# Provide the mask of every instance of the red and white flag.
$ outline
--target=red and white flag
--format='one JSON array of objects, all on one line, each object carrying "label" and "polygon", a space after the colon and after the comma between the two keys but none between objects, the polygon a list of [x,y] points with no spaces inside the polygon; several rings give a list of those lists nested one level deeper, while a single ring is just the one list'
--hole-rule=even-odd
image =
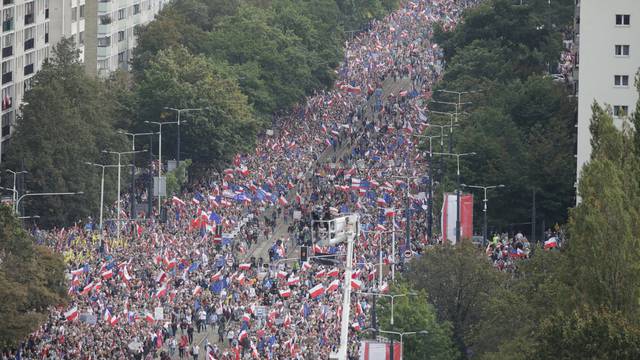
[{"label": "red and white flag", "polygon": [[352,279],[351,281],[351,285],[353,290],[357,290],[361,289],[362,285],[362,282],[360,280],[356,279]]},{"label": "red and white flag", "polygon": [[287,298],[291,296],[291,290],[289,289],[282,289],[284,290],[279,290],[280,297]]},{"label": "red and white flag", "polygon": [[285,206],[288,205],[288,202],[284,196],[280,196],[278,200],[278,202],[281,206]]},{"label": "red and white flag", "polygon": [[157,298],[160,298],[166,296],[167,290],[167,288],[166,284],[164,284],[159,288],[158,288],[155,294],[156,299]]},{"label": "red and white flag", "polygon": [[78,311],[77,306],[75,306],[72,308],[63,314],[64,315],[67,321],[74,321],[79,315]]},{"label": "red and white flag", "polygon": [[296,276],[293,276],[289,278],[287,282],[287,285],[292,286],[296,285],[300,282],[300,278]]},{"label": "red and white flag", "polygon": [[338,277],[339,275],[339,270],[336,268],[332,268],[327,274],[328,277]]},{"label": "red and white flag", "polygon": [[340,282],[337,278],[336,280],[333,280],[329,285],[327,289],[327,292],[332,292],[338,289]]},{"label": "red and white flag", "polygon": [[172,202],[175,207],[177,205],[184,206],[187,204],[184,201],[179,198],[175,196],[172,197]]},{"label": "red and white flag", "polygon": [[113,272],[112,270],[108,270],[101,273],[101,277],[105,280],[109,279],[113,277]]},{"label": "red and white flag", "polygon": [[155,321],[153,314],[147,311],[145,314],[145,319],[149,324],[153,324]]},{"label": "red and white flag", "polygon": [[324,287],[322,283],[320,283],[309,290],[309,295],[310,293],[311,298],[315,298],[323,294],[324,292]]},{"label": "red and white flag", "polygon": [[218,271],[218,272],[214,274],[211,278],[212,281],[218,281],[221,277],[222,276],[221,271]]},{"label": "red and white flag", "polygon": [[247,263],[241,263],[243,264],[239,264],[239,269],[242,270],[249,270],[251,268],[251,264]]}]

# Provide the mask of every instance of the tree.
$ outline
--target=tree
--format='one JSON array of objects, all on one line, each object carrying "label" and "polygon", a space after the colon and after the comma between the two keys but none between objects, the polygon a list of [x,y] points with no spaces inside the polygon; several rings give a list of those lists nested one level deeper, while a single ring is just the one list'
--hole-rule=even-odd
[{"label": "tree", "polygon": [[[85,196],[39,197],[37,201],[28,201],[27,197],[22,203],[28,210],[27,215],[38,214],[43,225],[65,225],[84,218],[98,209],[100,176],[96,171],[84,162],[102,162],[107,158],[100,152],[104,149],[120,150],[125,140],[114,132],[116,106],[115,97],[101,81],[86,75],[72,40],[64,38],[54,49],[54,57],[43,64],[43,68],[33,77],[32,88],[25,93],[21,114],[8,156],[8,167],[28,170],[26,189],[32,192],[85,192]],[[114,198],[114,172],[107,172],[107,203]]]},{"label": "tree", "polygon": [[[159,52],[156,58],[149,63],[135,89],[138,107],[135,127],[149,129],[143,121],[163,118],[165,122],[172,120],[174,115],[163,110],[165,107],[182,108],[205,108],[207,110],[182,114],[181,121],[186,121],[181,126],[181,157],[192,159],[195,166],[212,165],[219,165],[231,159],[236,153],[248,150],[255,139],[258,124],[247,101],[247,97],[241,93],[237,83],[229,74],[228,69],[201,55],[190,54],[183,46]],[[176,131],[166,131],[166,126],[163,133],[163,156],[168,157],[176,153]]]},{"label": "tree", "polygon": [[504,274],[495,270],[477,250],[474,246],[464,243],[457,246],[443,246],[430,249],[420,258],[412,262],[407,278],[413,289],[426,291],[429,302],[435,307],[439,321],[447,321],[452,324],[454,341],[462,354],[467,354],[468,349],[474,346],[472,335],[475,326],[479,323],[485,304],[494,294],[498,286],[504,278]]},{"label": "tree", "polygon": [[[387,330],[399,332],[427,331],[427,334],[419,334],[406,336],[403,340],[403,358],[408,360],[415,359],[436,359],[441,360],[458,359],[460,354],[452,339],[452,331],[450,322],[439,322],[434,307],[428,303],[426,292],[421,291],[414,296],[398,297],[394,302],[394,325],[390,325],[391,305],[387,297],[380,297],[378,311],[381,330]],[[393,287],[393,293],[410,293],[410,288],[405,284],[400,284]],[[379,333],[380,336],[393,337],[398,341],[399,339],[394,335]]]},{"label": "tree", "polygon": [[37,329],[38,325],[48,316],[48,307],[64,303],[66,296],[66,290],[64,272],[65,267],[61,256],[53,253],[46,247],[33,244],[33,239],[21,227],[19,221],[8,207],[0,205],[0,324],[0,349],[14,347],[29,334]]}]

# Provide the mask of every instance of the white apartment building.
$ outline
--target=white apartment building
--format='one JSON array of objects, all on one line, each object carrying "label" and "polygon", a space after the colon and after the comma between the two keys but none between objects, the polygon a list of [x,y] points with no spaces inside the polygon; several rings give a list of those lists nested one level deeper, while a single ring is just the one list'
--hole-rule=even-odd
[{"label": "white apartment building", "polygon": [[42,63],[49,55],[50,39],[49,35],[51,14],[49,7],[49,0],[2,0],[2,26],[1,41],[2,53],[1,108],[0,147],[0,162],[7,146],[15,124],[16,113],[25,91],[29,88],[31,79],[40,68]]},{"label": "white apartment building", "polygon": [[591,107],[595,100],[602,106],[610,106],[616,125],[621,127],[634,110],[638,99],[638,93],[634,83],[635,77],[640,67],[640,0],[578,0],[579,14],[578,27],[579,35],[579,61],[578,100],[577,173],[579,178],[582,167],[590,159],[591,151],[589,123],[592,115]]},{"label": "white apartment building", "polygon": [[1,163],[15,126],[16,112],[22,100],[25,90],[29,88],[31,78],[40,69],[43,62],[51,53],[51,48],[63,37],[73,37],[80,52],[81,59],[85,65],[87,73],[104,77],[118,69],[128,70],[133,50],[136,44],[134,32],[137,26],[145,24],[153,20],[155,16],[170,0],[2,0],[2,47],[2,83],[1,97],[2,121],[0,129],[0,161]]}]

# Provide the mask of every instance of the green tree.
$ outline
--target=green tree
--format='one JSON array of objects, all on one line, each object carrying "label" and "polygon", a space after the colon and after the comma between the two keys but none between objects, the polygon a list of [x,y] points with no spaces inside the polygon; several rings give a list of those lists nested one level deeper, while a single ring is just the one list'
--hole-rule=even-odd
[{"label": "green tree", "polygon": [[64,264],[62,258],[45,247],[32,244],[33,240],[21,227],[19,221],[8,207],[0,205],[0,324],[0,349],[14,347],[29,334],[37,329],[39,325],[47,316],[49,307],[63,303],[66,299],[66,290],[64,274]]},{"label": "green tree", "polygon": [[496,271],[484,257],[471,244],[462,244],[458,246],[442,246],[428,250],[421,258],[412,262],[410,271],[407,276],[412,289],[419,290],[425,290],[429,301],[435,307],[439,321],[447,321],[452,324],[454,341],[462,354],[467,354],[467,350],[474,346],[473,337],[473,331],[482,318],[482,313],[485,307],[485,303],[493,296],[499,285],[504,279],[504,274]]},{"label": "green tree", "polygon": [[[100,180],[98,172],[84,162],[102,162],[107,159],[101,151],[105,149],[121,150],[124,140],[114,132],[116,108],[115,97],[101,81],[87,76],[80,62],[72,40],[64,39],[54,48],[52,60],[47,60],[33,79],[32,88],[26,92],[17,127],[8,156],[8,167],[28,170],[26,189],[32,192],[85,192],[85,196],[71,196],[41,197],[31,201],[27,197],[23,202],[27,215],[39,215],[42,224],[61,226],[86,217],[98,209]],[[107,173],[107,204],[113,199],[115,171]]]},{"label": "green tree", "polygon": [[[401,332],[414,332],[426,331],[426,334],[419,333],[414,335],[407,335],[403,340],[403,358],[408,360],[417,359],[436,359],[441,360],[458,359],[460,354],[452,339],[451,323],[438,321],[436,312],[433,306],[427,302],[427,292],[421,291],[414,296],[398,297],[394,302],[394,325],[390,324],[391,306],[389,299],[381,296],[378,303],[379,325],[380,329]],[[393,293],[410,293],[410,288],[405,284],[400,284],[393,287]],[[386,337],[393,337],[396,341],[400,340],[394,335],[379,333]]]},{"label": "green tree", "polygon": [[[181,121],[186,121],[181,126],[181,157],[192,159],[195,166],[223,164],[238,152],[248,150],[254,141],[258,124],[253,115],[251,107],[247,103],[247,97],[241,93],[236,81],[229,74],[228,69],[201,55],[192,55],[183,46],[166,50],[160,51],[157,57],[151,61],[143,76],[137,84],[135,90],[138,106],[136,127],[149,129],[143,121],[163,118],[167,121],[172,119],[167,116],[176,116],[163,110],[164,107],[183,108],[208,108],[204,111],[193,112],[182,116]],[[176,131],[163,131],[163,156],[168,157],[176,154]]]}]

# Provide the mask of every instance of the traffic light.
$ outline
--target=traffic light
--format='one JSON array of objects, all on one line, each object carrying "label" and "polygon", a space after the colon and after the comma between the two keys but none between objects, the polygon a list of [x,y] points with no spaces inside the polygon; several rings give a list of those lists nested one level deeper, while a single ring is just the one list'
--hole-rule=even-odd
[{"label": "traffic light", "polygon": [[306,262],[308,259],[308,247],[306,246],[301,246],[300,251],[300,261],[302,262]]}]

